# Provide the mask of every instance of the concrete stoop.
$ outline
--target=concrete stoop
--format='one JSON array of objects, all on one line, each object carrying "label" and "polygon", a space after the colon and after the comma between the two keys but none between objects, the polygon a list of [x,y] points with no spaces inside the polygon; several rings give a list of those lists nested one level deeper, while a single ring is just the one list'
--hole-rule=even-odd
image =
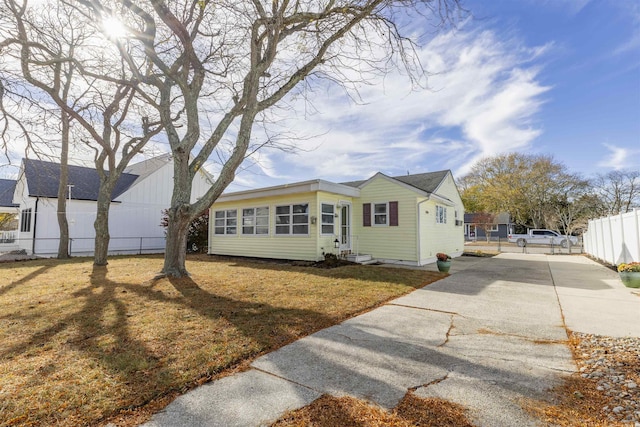
[{"label": "concrete stoop", "polygon": [[353,262],[365,265],[377,263],[378,261],[372,258],[373,257],[369,254],[350,254],[346,256],[346,260]]}]

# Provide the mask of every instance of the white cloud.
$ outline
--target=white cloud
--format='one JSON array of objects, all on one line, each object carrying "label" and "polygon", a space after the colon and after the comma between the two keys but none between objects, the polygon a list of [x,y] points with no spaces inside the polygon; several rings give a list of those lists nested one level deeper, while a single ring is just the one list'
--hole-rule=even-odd
[{"label": "white cloud", "polygon": [[637,2],[616,2],[616,4],[621,10],[621,14],[632,22],[632,31],[628,38],[619,45],[613,52],[614,55],[632,55],[637,54],[638,49],[640,49],[640,4]]},{"label": "white cloud", "polygon": [[[535,116],[543,102],[542,95],[550,89],[539,82],[536,61],[550,46],[524,47],[512,40],[502,40],[491,30],[459,31],[439,35],[419,51],[421,61],[431,74],[428,81],[429,90],[411,91],[410,81],[399,73],[387,75],[376,84],[359,87],[364,104],[358,105],[340,89],[331,87],[312,93],[314,114],[291,118],[286,122],[294,134],[321,136],[299,141],[297,145],[304,150],[296,155],[269,153],[274,168],[285,170],[295,180],[318,178],[341,180],[365,178],[377,171],[394,174],[449,168],[463,174],[477,158],[528,148],[541,131],[535,122]],[[294,111],[308,111],[300,100]]]},{"label": "white cloud", "polygon": [[603,144],[609,152],[607,156],[602,161],[598,163],[598,166],[618,170],[630,168],[639,167],[640,165],[637,161],[633,162],[640,154],[640,149],[632,149],[624,147],[620,147],[612,144],[605,143]]}]

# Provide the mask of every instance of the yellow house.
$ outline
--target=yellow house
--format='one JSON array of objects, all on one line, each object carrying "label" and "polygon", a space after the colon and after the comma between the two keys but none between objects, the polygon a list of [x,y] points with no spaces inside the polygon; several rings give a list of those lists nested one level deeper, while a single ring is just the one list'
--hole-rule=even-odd
[{"label": "yellow house", "polygon": [[315,180],[258,189],[223,194],[210,208],[209,254],[315,261],[323,259],[325,254],[332,253],[360,262],[369,260],[414,265],[422,265],[435,262],[437,252],[445,252],[453,257],[461,255],[464,247],[463,205],[451,172],[447,170],[435,172],[393,177],[378,173],[367,180],[343,183],[334,183],[323,180]]}]

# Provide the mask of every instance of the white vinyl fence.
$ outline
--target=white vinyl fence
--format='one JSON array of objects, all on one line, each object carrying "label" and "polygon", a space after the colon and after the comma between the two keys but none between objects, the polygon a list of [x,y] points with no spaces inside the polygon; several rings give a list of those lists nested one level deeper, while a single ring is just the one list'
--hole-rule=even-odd
[{"label": "white vinyl fence", "polygon": [[622,214],[588,221],[588,231],[584,235],[584,244],[585,252],[599,259],[615,265],[622,263],[636,262],[640,262],[640,210],[634,208],[634,211]]}]

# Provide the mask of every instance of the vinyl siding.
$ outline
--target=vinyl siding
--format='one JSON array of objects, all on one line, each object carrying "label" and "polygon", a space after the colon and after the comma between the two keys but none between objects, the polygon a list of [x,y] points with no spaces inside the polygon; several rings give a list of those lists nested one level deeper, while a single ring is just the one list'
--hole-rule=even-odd
[{"label": "vinyl siding", "polygon": [[[316,228],[317,232],[317,249],[316,251],[318,259],[322,259],[325,253],[334,253],[336,254],[341,250],[334,247],[334,240],[339,237],[341,222],[340,213],[335,206],[342,203],[350,203],[352,207],[351,214],[351,224],[352,226],[351,235],[353,235],[353,225],[357,218],[353,213],[353,209],[358,199],[354,199],[350,197],[326,192],[317,192],[317,214],[316,212],[317,220]],[[322,216],[321,209],[321,204],[332,204],[334,207],[334,212],[338,213],[338,217],[335,217],[334,228],[334,233],[331,235],[325,235],[321,233],[321,220]],[[354,250],[353,241],[350,249]]]},{"label": "vinyl siding", "polygon": [[[168,162],[135,184],[116,199],[121,202],[119,209],[110,214],[110,234],[115,237],[134,236],[149,238],[148,243],[158,247],[164,247],[164,239],[165,229],[160,226],[164,211],[170,207],[173,189],[173,162]],[[210,185],[204,175],[199,172],[194,178],[192,186],[191,201],[192,203],[205,194]]]},{"label": "vinyl siding", "polygon": [[[373,258],[415,264],[423,264],[434,262],[436,252],[446,252],[453,256],[461,255],[464,245],[464,227],[455,225],[455,211],[458,210],[458,219],[463,220],[464,209],[452,177],[449,173],[435,193],[452,201],[455,206],[447,206],[447,224],[436,224],[436,205],[445,205],[424,196],[421,191],[383,176],[376,176],[360,189],[360,197],[356,198],[322,191],[316,191],[277,196],[257,197],[246,200],[214,203],[210,211],[211,224],[209,232],[209,254],[300,260],[321,260],[325,253],[336,253],[340,251],[334,247],[334,240],[339,237],[340,216],[335,218],[333,234],[321,234],[322,217],[321,206],[324,202],[335,206],[342,203],[351,203],[351,217],[352,253],[370,254]],[[309,215],[316,218],[315,224],[310,224],[309,236],[283,236],[275,234],[275,206],[309,202]],[[363,226],[363,204],[385,203],[398,202],[398,226]],[[247,236],[241,234],[241,210],[245,208],[269,206],[269,236]],[[230,236],[214,235],[215,210],[238,209],[239,234]]]},{"label": "vinyl siding", "polygon": [[[455,226],[455,211],[458,211],[458,218],[461,222],[464,217],[464,208],[457,189],[451,175],[448,175],[435,193],[450,200],[454,203],[454,206],[449,206],[435,200],[428,200],[425,198],[420,198],[417,203],[424,202],[419,205],[420,237],[420,263],[423,264],[434,262],[436,253],[441,252],[447,253],[452,256],[458,256],[464,251],[464,226]],[[437,223],[436,218],[436,206],[447,207],[447,220],[446,224]]]},{"label": "vinyl siding", "polygon": [[[298,260],[318,260],[318,233],[319,221],[309,225],[309,235],[284,236],[275,234],[275,207],[282,205],[309,203],[309,216],[318,216],[318,195],[314,192],[264,198],[258,198],[242,201],[235,201],[220,203],[214,203],[210,210],[211,223],[209,229],[209,254],[270,258]],[[269,235],[241,235],[242,208],[247,208],[269,206]],[[238,209],[238,235],[215,235],[214,230],[215,210]]]},{"label": "vinyl siding", "polygon": [[[361,189],[360,199],[354,199],[354,225],[353,229],[357,239],[358,253],[363,254],[370,254],[373,258],[413,262],[417,262],[416,206],[417,193],[402,185],[382,177],[376,177]],[[363,227],[363,203],[369,203],[373,204],[378,203],[392,202],[390,201],[398,201],[398,226],[377,226],[373,224],[367,227]]]}]

